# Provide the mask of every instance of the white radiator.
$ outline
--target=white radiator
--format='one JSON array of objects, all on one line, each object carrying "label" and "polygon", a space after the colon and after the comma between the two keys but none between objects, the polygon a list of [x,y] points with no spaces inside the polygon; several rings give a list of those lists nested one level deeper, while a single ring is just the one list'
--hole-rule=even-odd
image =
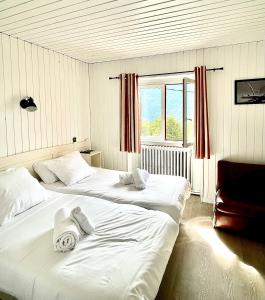
[{"label": "white radiator", "polygon": [[192,148],[180,148],[168,146],[161,146],[141,145],[141,168],[147,170],[149,173],[154,174],[171,175],[182,176],[186,178],[191,182],[191,166]]}]

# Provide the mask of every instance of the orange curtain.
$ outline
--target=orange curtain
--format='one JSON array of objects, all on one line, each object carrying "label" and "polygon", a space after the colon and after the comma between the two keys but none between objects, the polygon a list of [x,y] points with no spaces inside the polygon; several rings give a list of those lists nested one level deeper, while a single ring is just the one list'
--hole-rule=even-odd
[{"label": "orange curtain", "polygon": [[194,71],[195,73],[195,136],[195,158],[199,159],[203,159],[205,158],[210,159],[210,148],[209,133],[208,114],[207,91],[206,66],[201,66],[199,67],[195,67]]},{"label": "orange curtain", "polygon": [[140,110],[138,90],[138,75],[134,73],[132,74],[121,74],[120,77],[120,150],[125,152],[140,153]]}]

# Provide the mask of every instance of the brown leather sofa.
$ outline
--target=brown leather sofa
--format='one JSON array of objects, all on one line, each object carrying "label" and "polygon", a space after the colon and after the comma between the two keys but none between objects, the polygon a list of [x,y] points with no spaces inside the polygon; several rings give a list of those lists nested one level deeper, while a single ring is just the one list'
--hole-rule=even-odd
[{"label": "brown leather sofa", "polygon": [[239,231],[254,228],[252,227],[259,228],[261,223],[264,231],[265,221],[265,165],[239,163],[220,160],[218,163],[218,173],[214,214],[214,227],[234,230]]}]

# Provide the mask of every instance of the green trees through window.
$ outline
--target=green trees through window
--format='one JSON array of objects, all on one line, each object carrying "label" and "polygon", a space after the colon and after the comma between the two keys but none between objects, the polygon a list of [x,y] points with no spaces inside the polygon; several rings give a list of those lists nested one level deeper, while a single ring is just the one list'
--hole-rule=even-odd
[{"label": "green trees through window", "polygon": [[161,134],[161,118],[159,117],[153,120],[147,121],[149,120],[142,120],[141,132],[141,136],[146,136],[144,137],[153,136],[160,136]]},{"label": "green trees through window", "polygon": [[[172,141],[176,141],[182,140],[183,136],[182,135],[182,124],[179,123],[174,116],[170,116],[168,117],[167,118],[167,139]],[[143,120],[142,122],[141,131],[141,136],[160,136],[161,130],[161,118],[157,118],[156,120],[150,121]],[[187,123],[187,128],[188,136],[192,136],[194,128],[193,127],[193,121],[188,120]]]},{"label": "green trees through window", "polygon": [[166,120],[166,139],[172,141],[181,141],[183,137],[183,128],[182,123],[175,118],[175,116],[171,115],[167,115]]}]

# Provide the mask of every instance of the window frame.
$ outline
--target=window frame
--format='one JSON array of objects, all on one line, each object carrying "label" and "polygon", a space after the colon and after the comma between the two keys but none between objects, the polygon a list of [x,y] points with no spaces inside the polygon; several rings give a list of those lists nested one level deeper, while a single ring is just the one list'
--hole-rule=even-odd
[{"label": "window frame", "polygon": [[[175,141],[169,140],[167,138],[166,121],[167,113],[166,109],[167,103],[167,90],[166,86],[173,85],[182,84],[183,87],[183,82],[179,81],[181,82],[168,83],[164,83],[165,92],[164,90],[165,95],[164,104],[165,108],[164,117],[164,141],[168,143],[169,142],[171,142],[175,144],[176,145],[180,145],[180,147],[183,147],[183,138],[184,136],[182,134],[182,140]],[[183,93],[182,100],[182,104],[183,110],[184,108],[183,104],[184,90],[184,86],[183,88],[182,95]],[[183,134],[184,132],[184,120],[183,122],[184,115],[184,111],[183,112],[182,124],[183,126]]]},{"label": "window frame", "polygon": [[[187,93],[185,93],[187,83],[195,83],[195,79],[191,78],[184,74],[184,75],[180,77],[162,78],[158,78],[156,77],[146,80],[139,81],[139,87],[138,85],[139,93],[139,100],[140,98],[140,90],[146,88],[155,87],[159,87],[161,90],[161,131],[161,135],[156,137],[154,136],[150,136],[140,137],[142,145],[159,145],[174,146],[184,148],[189,147],[193,145],[193,143],[187,143]],[[172,141],[166,139],[166,85],[175,85],[178,84],[183,84],[183,95],[182,99],[183,107],[183,118],[182,122],[183,126],[183,137],[181,141]],[[195,98],[194,100],[194,107],[195,105]]]},{"label": "window frame", "polygon": [[[194,143],[189,143],[187,139],[188,138],[187,131],[187,94],[188,96],[187,88],[187,84],[189,83],[193,83],[195,86],[195,79],[184,77],[183,80],[183,147],[186,148],[192,146],[193,146]],[[195,92],[194,95],[194,116],[193,121],[195,122]],[[195,123],[193,124],[195,125]]]}]

